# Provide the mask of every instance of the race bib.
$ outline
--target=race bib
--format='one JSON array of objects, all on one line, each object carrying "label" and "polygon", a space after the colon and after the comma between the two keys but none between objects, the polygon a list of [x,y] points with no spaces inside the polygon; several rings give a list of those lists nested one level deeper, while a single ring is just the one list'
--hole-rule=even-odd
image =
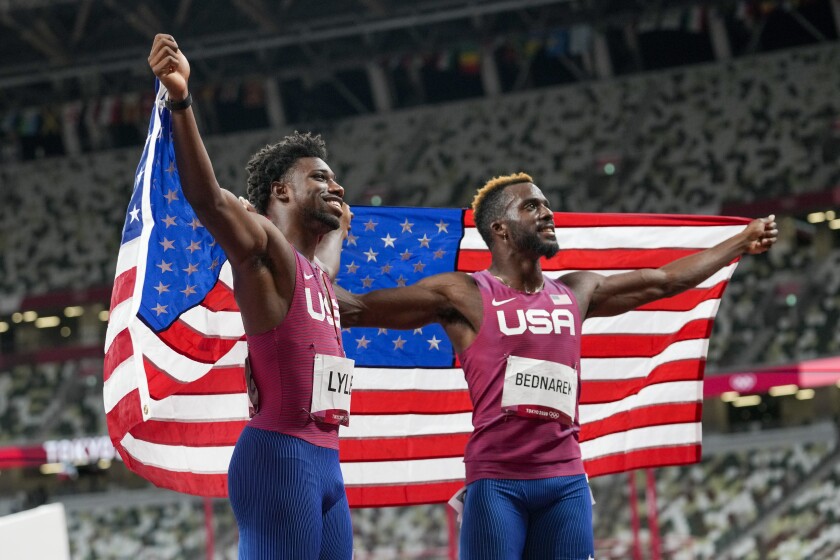
[{"label": "race bib", "polygon": [[575,414],[578,391],[578,377],[576,369],[565,365],[552,362],[514,356],[508,356],[502,399],[502,408],[503,412],[529,418],[572,424]]},{"label": "race bib", "polygon": [[316,420],[324,423],[348,426],[354,366],[354,360],[342,357],[319,354],[315,354],[313,370],[313,388],[311,409],[311,414]]}]

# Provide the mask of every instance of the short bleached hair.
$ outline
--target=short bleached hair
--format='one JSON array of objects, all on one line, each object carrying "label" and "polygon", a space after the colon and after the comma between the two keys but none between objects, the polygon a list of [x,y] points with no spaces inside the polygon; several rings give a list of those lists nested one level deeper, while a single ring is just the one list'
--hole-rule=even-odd
[{"label": "short bleached hair", "polygon": [[477,229],[488,247],[492,247],[492,237],[491,226],[492,222],[502,217],[504,210],[501,195],[508,186],[524,183],[533,183],[532,177],[523,172],[496,177],[488,181],[477,191],[472,203],[472,208]]}]

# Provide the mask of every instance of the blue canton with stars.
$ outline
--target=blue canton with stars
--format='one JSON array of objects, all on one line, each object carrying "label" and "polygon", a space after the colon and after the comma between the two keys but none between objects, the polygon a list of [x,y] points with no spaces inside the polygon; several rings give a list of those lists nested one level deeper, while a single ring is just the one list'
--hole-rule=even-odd
[{"label": "blue canton with stars", "polygon": [[[461,209],[366,207],[353,206],[354,217],[351,231],[344,245],[337,283],[351,292],[361,293],[376,289],[410,285],[427,276],[455,270],[458,248],[463,234]],[[347,356],[355,360],[357,366],[426,367],[451,367],[454,362],[453,348],[440,324],[432,324],[419,329],[405,331],[388,329],[366,328],[344,329],[343,340]]]},{"label": "blue canton with stars", "polygon": [[[198,220],[193,210],[184,198],[176,165],[171,127],[171,116],[168,110],[157,105],[152,109],[158,113],[151,120],[146,145],[137,170],[133,192],[127,213],[122,242],[126,243],[140,236],[144,225],[151,228],[146,257],[146,269],[139,315],[143,321],[156,331],[164,330],[174,322],[180,314],[199,304],[217,282],[222,265],[226,260],[225,254]],[[152,223],[144,224],[142,201],[148,157],[154,157],[149,172],[151,177],[149,194]],[[153,138],[153,126],[158,117],[161,122],[159,133]]]}]

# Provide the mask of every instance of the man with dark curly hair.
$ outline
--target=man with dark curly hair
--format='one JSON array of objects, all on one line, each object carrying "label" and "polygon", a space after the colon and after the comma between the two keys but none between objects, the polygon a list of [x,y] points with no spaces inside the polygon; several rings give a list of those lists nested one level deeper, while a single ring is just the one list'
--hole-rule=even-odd
[{"label": "man with dark curly hair", "polygon": [[[257,152],[248,163],[248,198],[257,211],[250,214],[233,194],[219,187],[195,122],[188,89],[189,63],[170,35],[156,35],[148,61],[167,92],[166,104],[171,112],[176,158],[184,194],[202,223],[224,250],[233,269],[235,298],[240,309],[249,348],[248,363],[259,394],[259,408],[236,442],[228,474],[228,491],[239,529],[239,558],[348,559],[352,558],[352,531],[348,505],[338,458],[338,428],[348,423],[353,363],[344,356],[337,302],[330,282],[337,270],[341,243],[349,223],[349,210],[343,202],[344,190],[325,161],[327,151],[320,136],[296,133]],[[328,264],[318,265],[316,253]]]},{"label": "man with dark curly hair", "polygon": [[375,290],[359,296],[338,290],[345,325],[414,330],[432,322],[443,325],[463,368],[473,406],[473,430],[465,449],[466,483],[460,546],[461,560],[585,559],[594,557],[591,498],[578,443],[578,410],[582,323],[586,318],[615,316],[645,304],[692,288],[740,255],[761,253],[772,247],[778,233],[772,216],[753,221],[742,231],[715,246],[654,269],[644,269],[608,276],[586,271],[573,272],[556,279],[543,275],[540,258],[551,258],[560,250],[548,201],[528,174],[520,173],[491,179],[477,192],[472,205],[476,226],[492,256],[490,268],[470,275],[459,271],[426,277],[412,286]]}]

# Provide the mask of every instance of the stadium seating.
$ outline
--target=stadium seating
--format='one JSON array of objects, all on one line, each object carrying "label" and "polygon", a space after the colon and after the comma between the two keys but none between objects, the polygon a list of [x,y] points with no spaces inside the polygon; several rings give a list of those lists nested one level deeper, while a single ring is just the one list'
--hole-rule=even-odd
[{"label": "stadium seating", "polygon": [[[663,537],[662,548],[669,558],[719,558],[722,550],[737,540],[743,532],[805,481],[826,462],[836,461],[835,441],[785,445],[781,431],[779,446],[711,455],[698,464],[656,470],[659,530]],[[814,537],[825,532],[826,546],[838,544],[830,520],[836,513],[837,500],[830,501],[840,490],[839,467],[835,466],[832,476],[800,493],[785,514],[770,523],[771,531],[761,543],[750,540],[738,544],[744,549],[733,558],[751,558],[745,555],[765,551],[754,558],[794,558],[786,555],[766,556],[768,551],[777,550],[786,541],[815,544]],[[600,558],[630,558],[632,538],[629,510],[625,505],[629,499],[627,474],[592,479],[593,492],[599,502],[595,508],[596,540],[608,546],[598,550]],[[638,482],[640,515],[643,519],[642,536],[645,548],[649,546],[643,482]],[[806,554],[803,558],[817,558]]]},{"label": "stadium seating", "polygon": [[766,558],[771,560],[823,558],[836,558],[840,551],[840,482],[840,461],[835,461],[833,468],[825,478],[797,491],[792,504],[777,518],[772,521],[758,542],[758,551],[751,558]]},{"label": "stadium seating", "polygon": [[448,537],[445,504],[404,508],[358,509],[350,511],[353,519],[355,559],[360,560],[385,560],[395,558],[446,558]]},{"label": "stadium seating", "polygon": [[111,558],[153,558],[161,560],[176,560],[184,558],[199,558],[203,556],[205,544],[204,516],[200,501],[184,500],[161,505],[99,507],[86,510],[68,510],[68,533],[71,539],[71,555],[76,560]]},{"label": "stadium seating", "polygon": [[[830,79],[822,79],[836,68],[840,47],[829,45],[740,60],[730,63],[526,92],[493,99],[474,100],[342,120],[320,129],[329,143],[331,162],[353,203],[368,202],[370,193],[379,193],[386,203],[454,206],[468,204],[473,190],[491,175],[519,170],[528,170],[551,197],[556,209],[576,211],[716,212],[727,198],[744,201],[823,189],[840,177],[824,173],[822,143],[829,137],[840,106]],[[2,239],[4,258],[0,294],[31,293],[108,283],[140,147],[107,152],[4,166],[1,172],[3,224],[16,224]],[[245,184],[244,165],[250,153],[289,130],[273,130],[207,138],[207,144],[222,184],[241,193]],[[605,173],[605,163],[613,163],[615,174]]]},{"label": "stadium seating", "polygon": [[[200,500],[156,490],[113,493],[109,496],[79,497],[69,499],[65,504],[68,511],[68,532],[71,538],[71,553],[74,560],[136,557],[163,560],[204,557],[206,534],[204,510]],[[355,560],[434,559],[447,559],[447,532],[444,505],[407,508],[358,509],[351,512],[354,531]],[[237,559],[237,531],[232,512],[226,501],[217,499],[213,503],[213,522],[216,556],[218,560]]]},{"label": "stadium seating", "polygon": [[28,364],[14,366],[8,371],[0,371],[0,422],[3,426],[0,436],[0,441],[13,442],[30,440],[38,442],[49,439],[97,436],[107,433],[102,402],[101,360],[89,359],[62,363]]},{"label": "stadium seating", "polygon": [[105,285],[112,281],[121,228],[133,181],[133,171],[139,158],[139,150],[122,150],[91,155],[51,159],[48,166],[41,162],[29,162],[16,165],[4,165],[0,172],[0,183],[3,187],[0,214],[3,232],[0,250],[4,256],[0,264],[0,294],[4,297],[27,295]]}]

